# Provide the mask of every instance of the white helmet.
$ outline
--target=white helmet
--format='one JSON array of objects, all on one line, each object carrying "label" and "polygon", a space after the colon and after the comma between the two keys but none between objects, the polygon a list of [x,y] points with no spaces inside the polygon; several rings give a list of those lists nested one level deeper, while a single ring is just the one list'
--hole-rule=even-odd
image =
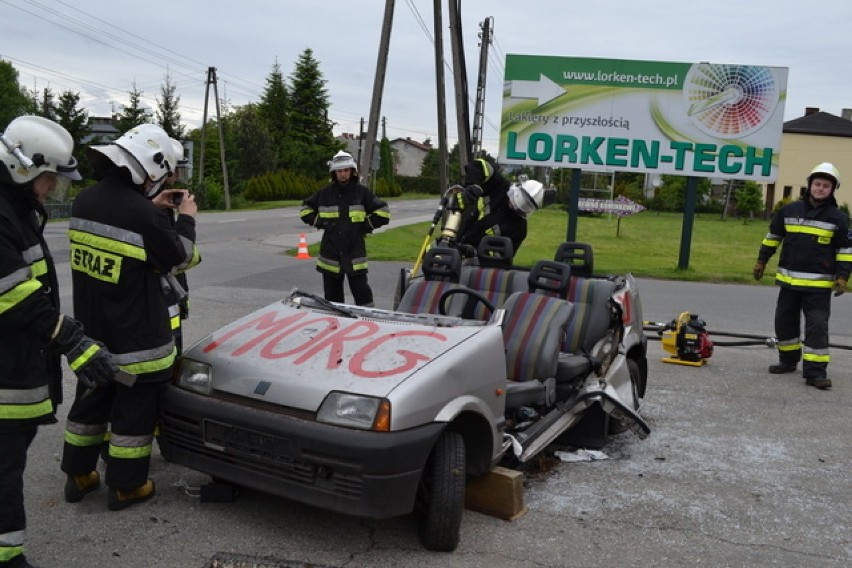
[{"label": "white helmet", "polygon": [[522,179],[512,184],[508,192],[508,198],[513,207],[521,216],[525,217],[542,207],[544,194],[544,189],[543,184],[535,180],[526,179],[522,175]]},{"label": "white helmet", "polygon": [[328,162],[330,172],[347,169],[353,169],[357,172],[357,165],[351,154],[341,150],[334,155],[331,161]]},{"label": "white helmet", "polygon": [[807,178],[809,188],[811,182],[814,177],[823,177],[831,179],[834,183],[833,190],[836,190],[840,184],[840,176],[836,167],[831,163],[827,162],[823,162],[814,167],[809,174]]},{"label": "white helmet", "polygon": [[68,131],[59,124],[39,116],[20,116],[10,122],[4,133],[0,134],[0,161],[3,171],[2,179],[11,178],[12,183],[21,185],[26,184],[45,172],[54,172],[75,181],[82,179],[76,169],[78,161],[73,157],[74,141]]},{"label": "white helmet", "polygon": [[150,196],[155,194],[164,180],[172,173],[176,165],[175,147],[172,140],[160,126],[153,124],[142,124],[129,130],[109,145],[92,146],[91,149],[101,153],[111,160],[116,166],[125,167],[130,171],[133,182],[138,185],[142,185],[148,180],[155,183],[146,193]]}]

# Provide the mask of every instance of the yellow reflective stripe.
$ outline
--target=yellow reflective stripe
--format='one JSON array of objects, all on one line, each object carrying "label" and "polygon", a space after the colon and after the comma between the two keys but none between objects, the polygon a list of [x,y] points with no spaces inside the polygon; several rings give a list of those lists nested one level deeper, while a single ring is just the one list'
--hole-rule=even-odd
[{"label": "yellow reflective stripe", "polygon": [[47,274],[48,269],[46,260],[42,259],[33,263],[31,266],[33,277],[41,276]]},{"label": "yellow reflective stripe", "polygon": [[171,352],[166,356],[146,361],[127,364],[120,364],[119,368],[130,373],[137,375],[161,371],[169,368],[173,365],[177,355],[176,347],[172,347]]},{"label": "yellow reflective stripe", "polygon": [[69,232],[69,239],[74,242],[90,246],[99,249],[142,261],[147,260],[147,254],[144,247],[130,244],[117,240],[81,231],[71,229]]},{"label": "yellow reflective stripe", "polygon": [[802,343],[798,342],[793,344],[782,344],[780,343],[777,345],[778,351],[790,352],[791,351],[797,351],[801,349],[801,344]]},{"label": "yellow reflective stripe", "polygon": [[180,319],[179,314],[178,316],[174,316],[170,318],[170,326],[173,331],[180,328]]},{"label": "yellow reflective stripe", "polygon": [[93,356],[101,349],[99,345],[93,343],[81,354],[72,361],[69,361],[69,367],[74,371],[78,370],[81,367],[90,361]]},{"label": "yellow reflective stripe", "polygon": [[53,405],[51,399],[32,404],[0,404],[0,419],[11,420],[29,419],[36,418],[53,413]]},{"label": "yellow reflective stripe", "polygon": [[786,275],[779,272],[780,273],[776,273],[776,280],[793,286],[817,288],[833,288],[833,281],[827,280],[817,280],[798,278]]},{"label": "yellow reflective stripe", "polygon": [[335,264],[331,264],[322,260],[323,259],[318,259],[317,266],[326,270],[330,272],[336,273],[340,273],[340,269],[339,265]]},{"label": "yellow reflective stripe", "polygon": [[369,267],[366,261],[365,262],[357,263],[353,263],[353,270],[365,270]]},{"label": "yellow reflective stripe", "polygon": [[830,355],[826,354],[820,354],[804,352],[803,355],[803,360],[806,361],[815,362],[826,363],[830,362]]},{"label": "yellow reflective stripe", "polygon": [[328,212],[322,212],[322,210],[319,214],[319,217],[323,219],[335,219],[339,218],[339,213],[338,211]]},{"label": "yellow reflective stripe", "polygon": [[134,459],[145,458],[151,455],[152,451],[152,444],[138,447],[126,447],[116,446],[110,443],[109,448],[109,456],[114,458],[125,459]]},{"label": "yellow reflective stripe", "polygon": [[24,300],[42,287],[41,282],[33,278],[21,283],[0,295],[0,314],[1,314],[16,306]]},{"label": "yellow reflective stripe", "polygon": [[771,239],[767,238],[763,238],[762,245],[773,248],[777,248],[780,244],[780,240]]},{"label": "yellow reflective stripe", "polygon": [[83,448],[101,445],[105,441],[106,437],[105,433],[86,435],[76,434],[66,430],[64,434],[64,441],[70,445]]},{"label": "yellow reflective stripe", "polygon": [[840,252],[838,252],[835,257],[838,262],[852,262],[852,253]]},{"label": "yellow reflective stripe", "polygon": [[356,223],[360,222],[364,222],[366,218],[366,212],[363,210],[349,210],[349,217],[351,222]]},{"label": "yellow reflective stripe", "polygon": [[373,212],[372,214],[377,216],[386,218],[390,219],[390,213],[388,209],[389,208],[382,208]]},{"label": "yellow reflective stripe", "polygon": [[0,561],[7,562],[19,556],[23,555],[23,546],[0,546]]},{"label": "yellow reflective stripe", "polygon": [[786,225],[786,229],[788,233],[794,233],[814,235],[814,236],[831,238],[835,234],[833,230],[824,229],[816,227],[804,225]]}]

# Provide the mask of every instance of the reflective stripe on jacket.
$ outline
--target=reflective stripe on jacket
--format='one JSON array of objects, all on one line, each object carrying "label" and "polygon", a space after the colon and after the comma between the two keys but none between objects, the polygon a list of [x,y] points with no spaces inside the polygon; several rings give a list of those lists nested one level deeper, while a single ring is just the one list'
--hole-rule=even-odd
[{"label": "reflective stripe on jacket", "polygon": [[52,259],[42,234],[42,226],[36,213],[36,203],[30,187],[0,185],[0,338],[0,429],[55,422],[55,407],[62,401],[60,357],[46,348],[59,314],[58,284]]},{"label": "reflective stripe on jacket", "polygon": [[303,201],[300,215],[303,222],[324,230],[317,262],[317,269],[322,272],[333,274],[348,274],[366,272],[368,268],[365,239],[365,235],[390,222],[389,206],[368,188],[353,181],[344,185],[334,182],[323,188]]},{"label": "reflective stripe on jacket", "polygon": [[807,198],[785,205],[773,217],[767,234],[761,244],[758,256],[759,261],[766,262],[781,247],[775,282],[781,286],[803,290],[831,289],[835,279],[839,276],[847,280],[852,269],[852,243],[849,238],[848,217],[831,203],[818,207],[812,206]]}]

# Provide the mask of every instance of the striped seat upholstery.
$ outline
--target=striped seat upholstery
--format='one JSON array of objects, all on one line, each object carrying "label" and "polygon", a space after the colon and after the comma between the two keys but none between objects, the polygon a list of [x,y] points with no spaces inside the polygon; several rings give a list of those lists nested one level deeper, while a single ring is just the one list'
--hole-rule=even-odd
[{"label": "striped seat upholstery", "polygon": [[552,378],[556,376],[559,348],[572,315],[572,306],[568,301],[545,295],[526,292],[518,292],[510,296],[505,303],[504,308],[506,312],[503,323],[503,333],[507,363],[507,379],[519,382]]},{"label": "striped seat upholstery", "polygon": [[566,336],[562,346],[562,351],[569,353],[588,353],[596,342],[603,337],[609,328],[611,311],[607,306],[616,286],[614,282],[600,278],[571,277],[569,284],[567,299],[574,305],[574,316],[568,326]]},{"label": "striped seat upholstery", "polygon": [[[481,294],[497,308],[502,307],[508,298],[515,293],[527,290],[526,276],[522,274],[505,268],[475,266],[463,266],[461,283],[471,289]],[[491,316],[487,308],[480,301],[474,308],[472,319],[485,320]]]},{"label": "striped seat upholstery", "polygon": [[[414,314],[440,314],[439,301],[444,292],[462,287],[455,282],[420,280],[410,284],[404,294],[397,309],[402,312]],[[458,304],[455,298],[449,300],[449,315],[459,315],[453,307]]]}]

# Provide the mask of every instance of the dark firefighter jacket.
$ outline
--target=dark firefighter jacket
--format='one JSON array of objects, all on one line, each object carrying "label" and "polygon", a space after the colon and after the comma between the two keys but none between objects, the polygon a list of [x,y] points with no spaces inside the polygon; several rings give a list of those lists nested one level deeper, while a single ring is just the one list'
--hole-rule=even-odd
[{"label": "dark firefighter jacket", "polygon": [[54,422],[55,407],[62,401],[60,356],[45,349],[59,316],[59,292],[53,261],[42,234],[43,224],[38,221],[36,210],[41,209],[28,185],[23,187],[0,184],[0,429],[9,429]]},{"label": "dark firefighter jacket", "polygon": [[185,265],[192,257],[195,238],[195,219],[181,214],[175,222],[141,193],[141,189],[133,184],[126,169],[113,168],[97,184],[82,191],[73,203],[69,231],[75,317],[83,323],[87,335],[106,344],[115,362],[122,369],[137,376],[140,381],[168,378],[176,353],[167,306],[165,275],[176,267]]},{"label": "dark firefighter jacket", "polygon": [[759,261],[766,262],[783,242],[775,283],[783,287],[800,290],[830,290],[836,277],[847,279],[852,268],[852,245],[848,237],[848,217],[835,206],[828,204],[814,208],[806,198],[784,206],[774,216],[770,224],[769,232],[762,242],[758,256]]},{"label": "dark firefighter jacket", "polygon": [[367,258],[365,240],[365,235],[390,222],[389,206],[368,188],[354,181],[344,185],[334,182],[321,189],[303,201],[300,213],[301,219],[308,224],[324,230],[317,262],[317,270],[325,273],[337,275],[367,272]]},{"label": "dark firefighter jacket", "polygon": [[483,194],[472,207],[468,204],[463,204],[464,214],[459,233],[459,242],[476,248],[483,237],[488,236],[503,236],[511,239],[516,254],[527,234],[527,220],[512,209],[507,195],[511,185],[499,172],[495,172],[484,181],[471,180],[471,176],[466,176],[465,184],[476,183],[482,187]]}]

